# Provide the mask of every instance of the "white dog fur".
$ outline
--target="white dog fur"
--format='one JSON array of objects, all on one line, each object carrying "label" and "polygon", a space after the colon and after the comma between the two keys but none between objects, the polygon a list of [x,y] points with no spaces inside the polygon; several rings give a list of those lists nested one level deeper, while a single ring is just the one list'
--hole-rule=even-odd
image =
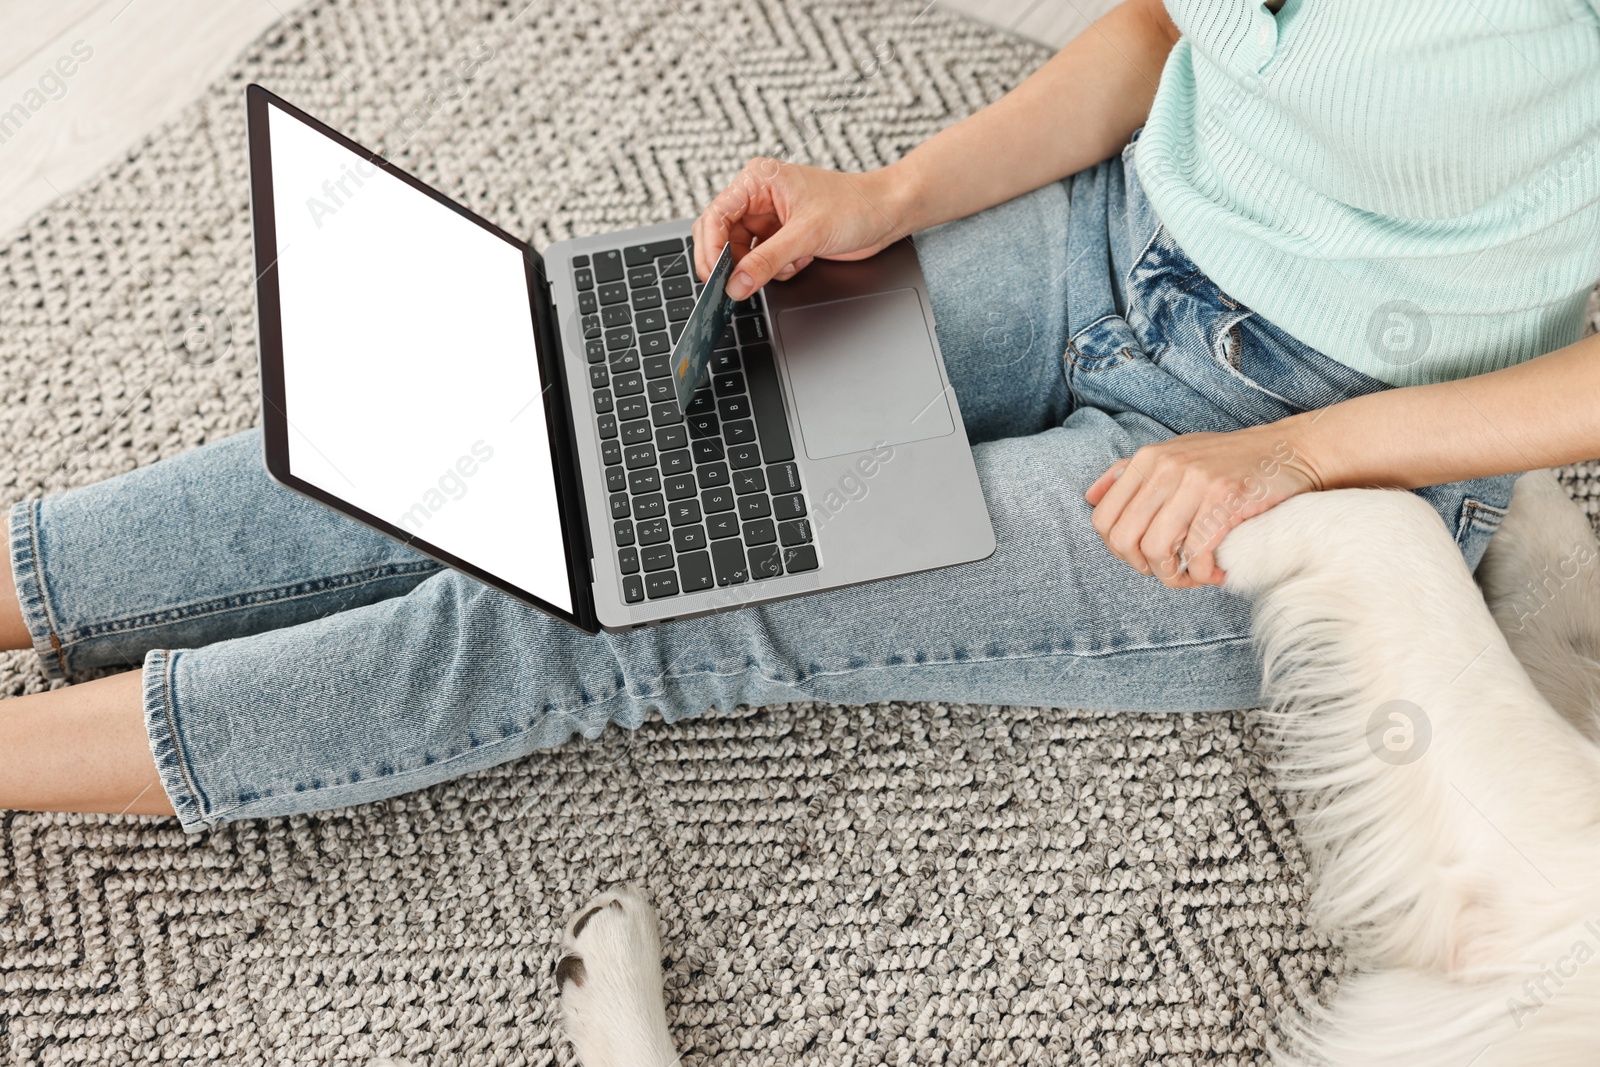
[{"label": "white dog fur", "polygon": [[[1231,589],[1254,597],[1273,769],[1295,803],[1298,828],[1316,875],[1312,919],[1339,942],[1353,968],[1325,1003],[1295,1006],[1274,1057],[1283,1065],[1492,1067],[1511,1064],[1555,1067],[1600,1062],[1600,601],[1600,547],[1582,515],[1547,471],[1520,478],[1511,508],[1480,569],[1481,591],[1436,513],[1412,493],[1370,490],[1315,493],[1293,499],[1232,531],[1218,554]],[[597,897],[569,923],[558,975],[567,1030],[585,1067],[670,1067],[679,1060],[666,1025],[655,917],[642,895],[626,889]]]}]

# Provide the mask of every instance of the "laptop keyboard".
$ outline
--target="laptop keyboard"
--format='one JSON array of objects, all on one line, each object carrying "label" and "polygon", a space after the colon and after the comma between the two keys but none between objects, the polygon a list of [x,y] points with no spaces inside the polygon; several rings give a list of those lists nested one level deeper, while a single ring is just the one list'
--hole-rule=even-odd
[{"label": "laptop keyboard", "polygon": [[775,366],[761,293],[740,304],[711,361],[710,381],[682,411],[676,399],[669,357],[701,287],[692,270],[692,244],[674,238],[573,257],[573,269],[613,531],[614,558],[627,603],[636,603],[817,569],[819,564]]}]

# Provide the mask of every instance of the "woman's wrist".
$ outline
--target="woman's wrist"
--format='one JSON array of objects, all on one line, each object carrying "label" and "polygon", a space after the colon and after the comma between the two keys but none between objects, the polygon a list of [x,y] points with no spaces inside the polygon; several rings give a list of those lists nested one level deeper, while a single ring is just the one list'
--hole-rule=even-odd
[{"label": "woman's wrist", "polygon": [[890,240],[909,235],[934,224],[922,217],[921,208],[925,200],[921,192],[921,184],[916,165],[904,159],[867,173],[862,176],[864,184],[863,193],[876,210],[885,218]]}]

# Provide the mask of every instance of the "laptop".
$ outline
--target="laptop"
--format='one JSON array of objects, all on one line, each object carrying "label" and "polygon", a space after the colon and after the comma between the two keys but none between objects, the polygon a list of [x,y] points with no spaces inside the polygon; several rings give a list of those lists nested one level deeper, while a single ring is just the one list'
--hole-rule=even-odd
[{"label": "laptop", "polygon": [[257,84],[246,90],[266,469],[274,481],[587,632],[652,624],[978,560],[991,555],[996,543],[958,407],[941,358],[924,280],[909,239],[861,263],[819,262],[725,311],[704,378],[679,403],[672,356],[701,299],[687,220],[557,242],[542,254]]}]

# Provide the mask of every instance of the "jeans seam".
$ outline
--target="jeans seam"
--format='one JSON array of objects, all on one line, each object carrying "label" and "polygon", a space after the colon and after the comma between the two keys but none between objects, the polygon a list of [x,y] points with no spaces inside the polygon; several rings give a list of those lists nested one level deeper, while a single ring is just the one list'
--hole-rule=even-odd
[{"label": "jeans seam", "polygon": [[162,786],[184,830],[191,833],[213,827],[220,821],[213,813],[208,817],[201,800],[202,794],[192,773],[184,750],[174,705],[176,689],[174,677],[177,651],[154,650],[147,655],[143,670],[143,698],[147,738]]},{"label": "jeans seam", "polygon": [[[429,786],[450,779],[436,780],[432,775],[437,769],[466,758],[469,754],[482,752],[513,743],[531,732],[531,727],[509,737],[502,737],[474,744],[455,754],[422,766],[395,774],[382,776],[383,780],[401,782],[413,776],[425,776]],[[214,810],[208,816],[199,817],[204,826],[211,827],[236,817],[233,813],[247,808],[250,804],[288,795],[293,789],[267,793],[259,793],[247,803],[236,802],[227,807]],[[608,696],[583,703],[585,707],[608,703],[620,697],[629,698],[633,697],[624,685]],[[564,708],[556,712],[572,724],[571,732],[592,740],[576,723],[569,710]],[[301,791],[302,795],[346,787],[357,783],[350,781],[343,781],[318,788],[311,788]],[[179,762],[180,770],[184,763]]]},{"label": "jeans seam", "polygon": [[91,626],[77,628],[60,645],[68,648],[101,638],[128,634],[221,614],[240,609],[288,603],[331,591],[355,589],[367,584],[410,573],[438,571],[439,565],[428,560],[348,572],[311,581],[269,587],[240,594],[166,608],[159,611],[98,622]]},{"label": "jeans seam", "polygon": [[[10,512],[10,552],[13,577],[20,612],[31,637],[33,648],[47,676],[60,681],[68,676],[65,647],[59,636],[59,630],[44,579],[37,511],[40,501],[31,500],[17,503]],[[20,527],[25,520],[26,531]]]}]

